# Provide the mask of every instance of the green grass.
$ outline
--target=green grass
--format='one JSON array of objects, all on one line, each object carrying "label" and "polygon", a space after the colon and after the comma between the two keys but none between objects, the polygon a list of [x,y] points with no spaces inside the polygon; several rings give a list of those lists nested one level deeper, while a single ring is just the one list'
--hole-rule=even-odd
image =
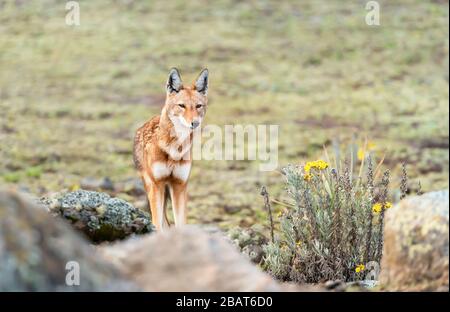
[{"label": "green grass", "polygon": [[[354,135],[361,143],[366,136],[376,143],[378,155],[386,153],[386,165],[397,173],[402,160],[408,161],[411,180],[414,184],[420,179],[424,191],[448,187],[449,90],[448,85],[448,4],[445,0],[428,2],[417,0],[381,1],[381,26],[369,27],[365,23],[365,1],[215,1],[213,6],[206,1],[192,3],[185,1],[81,1],[81,26],[66,27],[64,1],[46,0],[42,1],[0,1],[0,177],[1,183],[27,186],[35,193],[55,191],[77,185],[84,176],[107,177],[119,181],[136,175],[132,165],[131,147],[134,130],[148,118],[159,112],[164,100],[164,84],[169,68],[176,65],[186,81],[192,80],[204,65],[210,69],[210,105],[205,122],[213,124],[259,124],[272,123],[280,125],[279,163],[299,162],[320,157],[323,145],[338,139],[347,143]],[[189,219],[193,222],[213,222],[225,227],[251,224],[264,218],[259,190],[262,184],[268,185],[272,196],[282,196],[282,179],[279,174],[258,172],[256,162],[197,161],[194,166],[190,183]]]}]

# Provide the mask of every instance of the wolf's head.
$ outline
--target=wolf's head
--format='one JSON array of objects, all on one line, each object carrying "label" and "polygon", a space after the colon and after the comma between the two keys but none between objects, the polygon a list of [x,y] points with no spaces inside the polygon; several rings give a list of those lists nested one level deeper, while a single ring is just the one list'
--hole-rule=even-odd
[{"label": "wolf's head", "polygon": [[176,68],[172,68],[170,71],[166,86],[167,94],[164,108],[169,118],[176,129],[183,130],[187,130],[191,131],[200,125],[205,115],[207,106],[208,76],[208,69],[203,69],[194,83],[190,86],[184,86],[179,72]]}]

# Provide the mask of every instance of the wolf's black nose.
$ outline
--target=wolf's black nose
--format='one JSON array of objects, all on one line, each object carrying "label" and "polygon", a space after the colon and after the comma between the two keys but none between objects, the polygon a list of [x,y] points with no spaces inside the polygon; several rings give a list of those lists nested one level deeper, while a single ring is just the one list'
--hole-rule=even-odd
[{"label": "wolf's black nose", "polygon": [[191,126],[192,129],[194,129],[199,126],[200,123],[197,121],[192,121]]}]

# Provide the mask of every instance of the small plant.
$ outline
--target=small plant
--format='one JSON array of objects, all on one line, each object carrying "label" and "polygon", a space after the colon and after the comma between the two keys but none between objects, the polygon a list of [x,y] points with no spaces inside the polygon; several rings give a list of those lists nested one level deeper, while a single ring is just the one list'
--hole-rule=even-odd
[{"label": "small plant", "polygon": [[40,178],[42,174],[42,168],[39,166],[33,166],[35,167],[30,167],[26,169],[26,174],[28,177],[35,178]]},{"label": "small plant", "polygon": [[[376,183],[376,177],[380,174],[381,161],[374,171],[371,155],[360,158],[359,174],[354,174],[354,163],[350,160],[345,162],[343,166],[336,160],[332,168],[329,161],[319,160],[307,163],[303,166],[290,165],[282,170],[286,180],[287,192],[292,201],[286,204],[289,208],[279,215],[279,228],[275,240],[264,246],[265,255],[264,268],[280,280],[304,283],[313,283],[331,280],[356,281],[364,279],[368,262],[374,261],[379,264],[382,256],[384,213],[393,206],[388,200],[390,174],[388,170],[382,174],[381,181]],[[403,169],[403,182],[406,186],[406,169]],[[402,197],[406,191],[406,187],[402,188]]]},{"label": "small plant", "polygon": [[5,182],[16,183],[20,181],[21,177],[20,173],[16,172],[12,172],[4,175],[3,178]]}]

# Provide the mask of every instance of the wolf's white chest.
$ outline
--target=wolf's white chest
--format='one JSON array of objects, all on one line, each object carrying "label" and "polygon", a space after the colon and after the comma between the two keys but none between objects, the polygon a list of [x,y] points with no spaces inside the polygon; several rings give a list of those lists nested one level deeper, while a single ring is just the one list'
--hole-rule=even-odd
[{"label": "wolf's white chest", "polygon": [[158,180],[168,178],[171,176],[181,181],[186,182],[189,176],[191,168],[191,163],[189,162],[184,163],[180,164],[169,165],[163,162],[157,162],[152,165],[152,173],[154,178]]}]

